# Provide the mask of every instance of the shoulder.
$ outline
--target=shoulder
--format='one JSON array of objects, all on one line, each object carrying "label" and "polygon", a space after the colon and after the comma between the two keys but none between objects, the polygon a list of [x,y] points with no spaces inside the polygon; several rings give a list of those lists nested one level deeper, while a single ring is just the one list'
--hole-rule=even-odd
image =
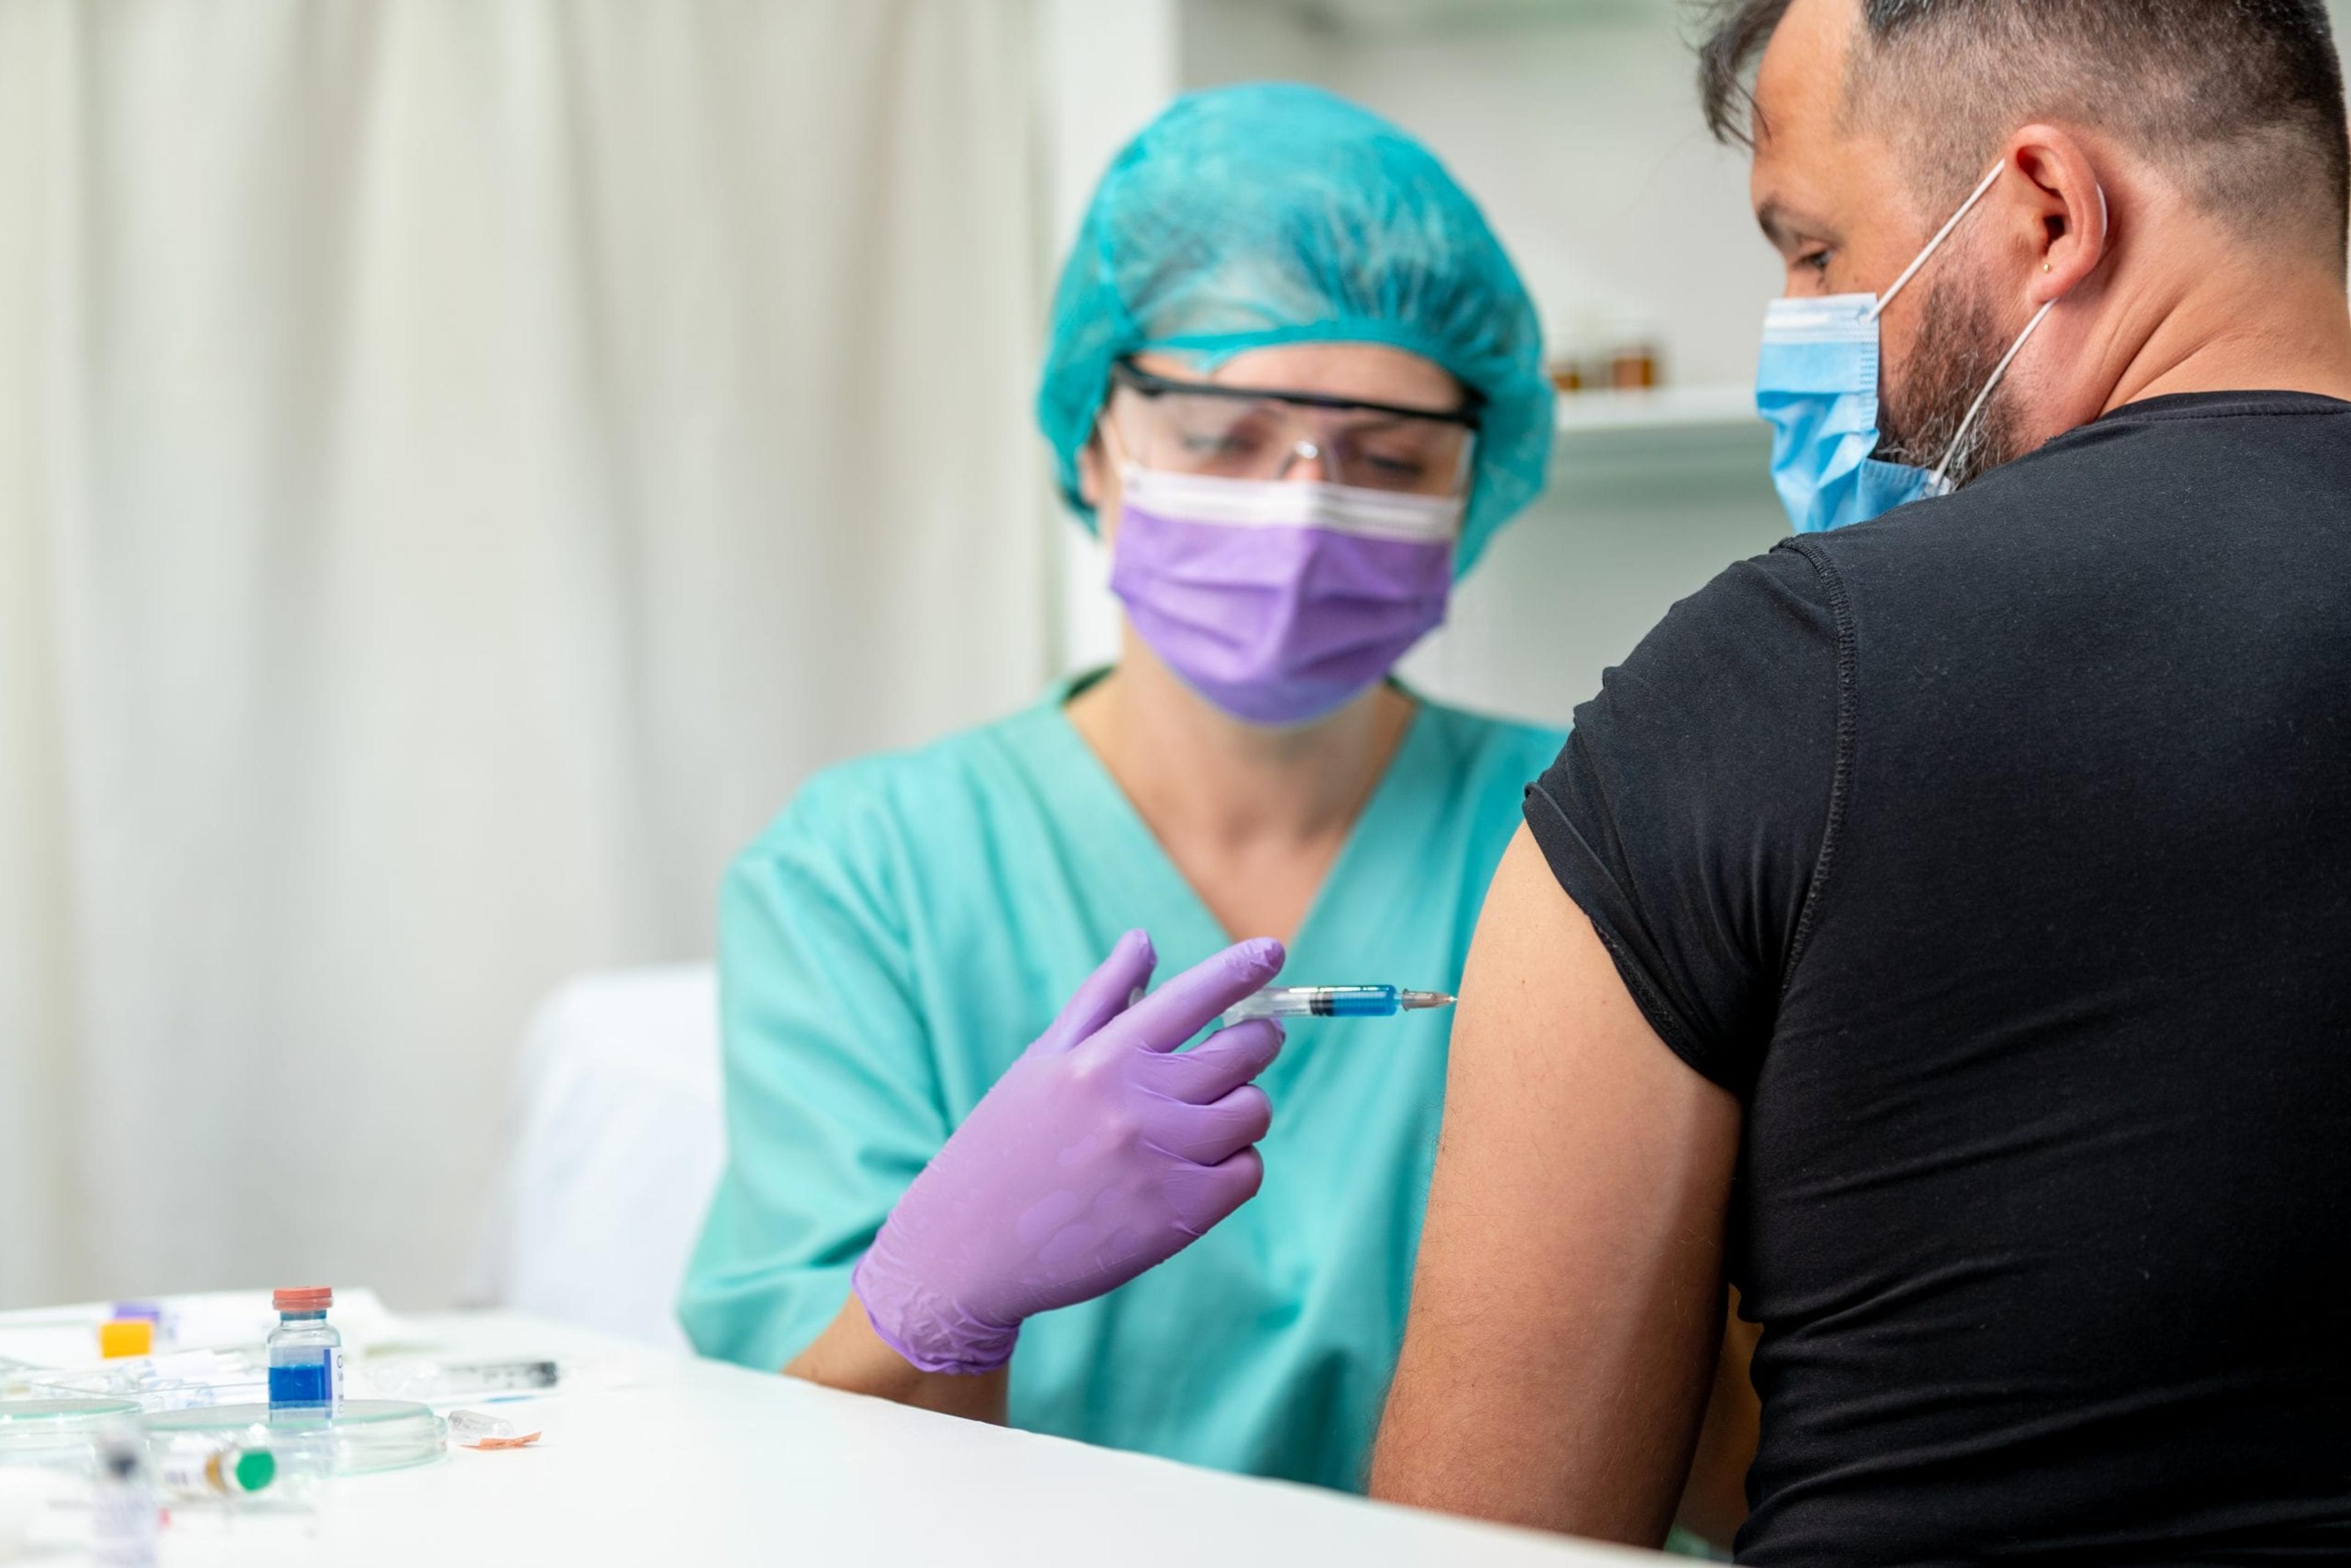
[{"label": "shoulder", "polygon": [[1823,794],[1840,737],[1844,669],[1851,644],[1849,615],[1834,572],[1799,538],[1727,568],[1701,590],[1677,603],[1620,664],[1604,671],[1601,692],[1577,709],[1573,744],[1544,782],[1555,806],[1573,787],[1611,797],[1610,810],[1646,814],[1684,801],[1698,819],[1733,806],[1732,817],[1760,810],[1809,810]]},{"label": "shoulder", "polygon": [[1816,541],[1835,536],[1809,536],[1784,541],[1771,551],[1728,566],[1698,591],[1675,604],[1625,663],[1604,676],[1605,693],[1688,699],[1734,698],[1741,692],[1761,693],[1813,679],[1844,632],[1844,610],[1834,561],[1815,547]]},{"label": "shoulder", "polygon": [[1599,929],[1627,986],[1659,1036],[1698,1071],[1740,1093],[1750,1081],[1758,1041],[1768,1035],[1771,998],[1799,946],[1802,913],[1832,831],[1850,735],[1844,717],[1844,651],[1850,647],[1834,575],[1797,540],[1734,565],[1673,608],[1580,709],[1571,744],[1526,797],[1525,821],[1562,889]]},{"label": "shoulder", "polygon": [[1953,494],[1912,503],[1866,523],[1793,541],[1827,573],[1874,587],[1912,586],[1963,597],[1991,581],[2030,580],[2057,564],[2148,542],[2167,519],[2205,531],[2219,497],[2232,493],[2220,476],[2241,475],[2273,460],[2277,444],[2326,436],[2351,419],[2351,404],[2291,394],[2177,394],[2124,406],[1990,471]]},{"label": "shoulder", "polygon": [[915,838],[967,826],[984,817],[987,800],[1002,793],[1006,779],[1019,771],[1020,757],[1035,746],[1034,729],[1051,715],[1033,708],[914,747],[872,753],[828,767],[810,777],[758,836],[736,857],[735,873],[787,862],[849,866],[870,865],[893,858]]}]

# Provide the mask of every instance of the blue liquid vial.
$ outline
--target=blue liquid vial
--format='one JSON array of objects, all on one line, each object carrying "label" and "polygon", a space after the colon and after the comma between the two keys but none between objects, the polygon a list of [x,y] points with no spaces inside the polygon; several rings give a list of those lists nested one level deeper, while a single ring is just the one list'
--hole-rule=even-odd
[{"label": "blue liquid vial", "polygon": [[341,1405],[343,1354],[341,1336],[326,1320],[333,1297],[329,1287],[277,1290],[273,1301],[281,1322],[266,1338],[268,1403],[273,1416],[282,1413],[330,1415]]}]

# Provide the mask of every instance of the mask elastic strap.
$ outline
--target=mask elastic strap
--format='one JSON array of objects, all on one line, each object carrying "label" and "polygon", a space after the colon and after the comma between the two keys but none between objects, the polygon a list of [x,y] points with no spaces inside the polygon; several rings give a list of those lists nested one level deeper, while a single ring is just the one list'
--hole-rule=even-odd
[{"label": "mask elastic strap", "polygon": [[1997,161],[1966,201],[1886,291],[1883,294],[1863,319],[1875,320],[1928,263],[1973,209],[1995,184],[2006,165],[2005,156]]},{"label": "mask elastic strap", "polygon": [[[1996,366],[1991,376],[1969,410],[1944,456],[1931,475],[1929,484],[1938,491],[1948,484],[1948,475],[1975,422],[2003,379],[2011,364],[2064,296],[2046,301]],[[2110,235],[2111,225],[2110,206],[2102,184],[2098,187],[2101,203],[2102,253]]]},{"label": "mask elastic strap", "polygon": [[1995,368],[1991,377],[1966,413],[1941,461],[1930,476],[1930,486],[1939,494],[1948,485],[1948,474],[1979,416],[2001,383],[2009,367],[2059,301],[2053,299],[2045,304],[2034,316]]}]

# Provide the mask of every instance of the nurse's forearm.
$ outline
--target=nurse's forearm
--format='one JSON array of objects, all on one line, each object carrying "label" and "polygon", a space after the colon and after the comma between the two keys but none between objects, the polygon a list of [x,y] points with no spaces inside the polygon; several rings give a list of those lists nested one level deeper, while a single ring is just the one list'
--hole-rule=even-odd
[{"label": "nurse's forearm", "polygon": [[1007,1421],[1008,1370],[975,1375],[925,1373],[912,1365],[876,1334],[861,1301],[852,1293],[838,1314],[817,1339],[783,1368],[784,1374],[829,1387],[879,1397],[916,1407],[1001,1425]]}]

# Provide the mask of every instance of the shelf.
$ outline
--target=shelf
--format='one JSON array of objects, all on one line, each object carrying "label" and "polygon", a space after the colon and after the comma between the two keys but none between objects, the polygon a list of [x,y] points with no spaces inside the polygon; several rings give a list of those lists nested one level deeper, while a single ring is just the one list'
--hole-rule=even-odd
[{"label": "shelf", "polygon": [[1652,505],[1669,494],[1681,504],[1697,497],[1757,493],[1768,498],[1771,431],[1754,411],[1752,389],[1744,385],[1697,385],[1637,392],[1594,391],[1560,395],[1550,487],[1562,496],[1572,492],[1583,501]]},{"label": "shelf", "polygon": [[1748,434],[1761,426],[1752,388],[1745,385],[1698,385],[1642,392],[1591,391],[1560,394],[1557,405],[1558,432],[1562,438],[1632,432],[1731,430]]}]

